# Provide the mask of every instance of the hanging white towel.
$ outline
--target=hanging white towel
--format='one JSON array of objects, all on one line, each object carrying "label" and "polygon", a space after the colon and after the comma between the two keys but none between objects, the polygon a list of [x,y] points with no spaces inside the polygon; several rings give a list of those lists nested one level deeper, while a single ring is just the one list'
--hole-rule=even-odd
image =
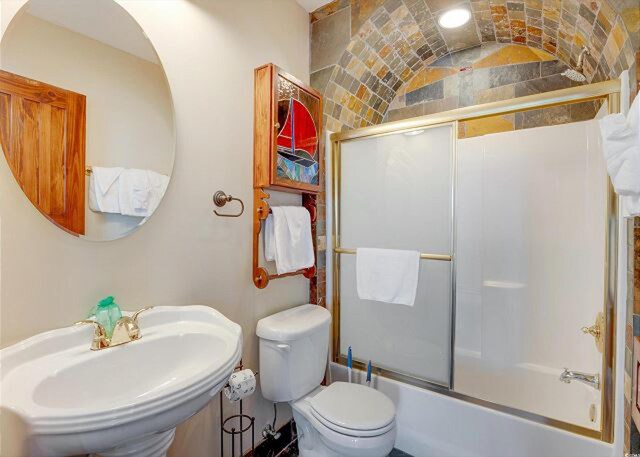
[{"label": "hanging white towel", "polygon": [[124,170],[122,167],[93,167],[90,178],[89,189],[89,205],[90,209],[96,212],[115,213],[120,213],[120,207],[118,194],[119,192],[118,185],[115,184]]},{"label": "hanging white towel", "polygon": [[614,114],[606,116],[599,120],[604,154],[608,171],[616,192],[623,196],[640,196],[640,97],[636,97],[627,117],[622,114]]},{"label": "hanging white towel", "polygon": [[632,218],[640,216],[640,196],[621,196],[621,202],[622,216],[625,218]]},{"label": "hanging white towel", "polygon": [[147,176],[150,187],[148,211],[149,215],[153,214],[159,205],[167,189],[170,179],[168,176],[155,172],[147,170]]},{"label": "hanging white towel", "polygon": [[416,298],[420,264],[420,253],[415,251],[364,248],[358,248],[356,259],[357,292],[360,299],[413,306]]},{"label": "hanging white towel", "polygon": [[146,217],[150,215],[149,209],[150,199],[150,184],[146,170],[131,169],[124,170],[119,179],[119,193],[120,213],[124,215]]},{"label": "hanging white towel", "polygon": [[169,177],[149,170],[133,169],[125,169],[122,173],[119,180],[119,193],[120,213],[124,215],[133,216],[148,217],[152,215],[156,209],[165,193],[169,182]]},{"label": "hanging white towel", "polygon": [[269,261],[269,257],[275,259],[277,274],[283,274],[314,266],[315,258],[311,233],[311,224],[309,211],[303,207],[272,207],[272,221],[265,225],[265,256]]},{"label": "hanging white towel", "polygon": [[276,251],[274,228],[273,214],[269,214],[265,221],[264,234],[264,250],[265,260],[270,261],[275,261],[275,249]]}]

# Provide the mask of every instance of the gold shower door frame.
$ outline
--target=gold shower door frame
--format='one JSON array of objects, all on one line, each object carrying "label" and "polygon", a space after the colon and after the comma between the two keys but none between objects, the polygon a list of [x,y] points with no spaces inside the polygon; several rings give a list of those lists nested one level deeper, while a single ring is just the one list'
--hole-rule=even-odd
[{"label": "gold shower door frame", "polygon": [[[355,252],[340,245],[341,149],[341,144],[348,141],[406,132],[413,130],[451,125],[453,140],[452,155],[452,199],[451,298],[451,314],[450,381],[447,387],[380,367],[373,366],[374,371],[381,376],[403,382],[482,406],[609,443],[613,443],[615,392],[616,315],[618,238],[617,198],[610,180],[608,180],[605,239],[605,258],[603,310],[605,321],[604,350],[602,359],[601,406],[601,427],[598,431],[541,415],[483,400],[453,390],[455,330],[455,282],[456,268],[454,247],[455,243],[455,195],[456,149],[459,122],[582,102],[600,100],[607,101],[609,114],[620,112],[620,80],[613,80],[495,102],[461,108],[449,111],[332,134],[333,240],[333,337],[332,354],[335,362],[345,365],[347,360],[340,355],[340,256]],[[366,371],[364,363],[353,360],[353,366]]]}]

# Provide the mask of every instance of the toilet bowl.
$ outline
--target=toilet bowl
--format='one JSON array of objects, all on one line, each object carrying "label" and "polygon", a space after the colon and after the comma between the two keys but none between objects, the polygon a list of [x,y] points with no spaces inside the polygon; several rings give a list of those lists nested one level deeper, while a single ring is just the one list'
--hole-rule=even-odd
[{"label": "toilet bowl", "polygon": [[[396,437],[395,408],[393,404],[387,397],[373,389],[356,384],[336,383],[326,388],[321,387],[298,401],[292,402],[293,415],[297,426],[300,455],[312,457],[380,457],[387,456],[393,449]],[[328,401],[320,407],[315,399],[332,394],[331,405]],[[360,388],[371,391],[374,395],[361,395]],[[348,414],[349,410],[357,414]],[[361,400],[367,400],[366,404]],[[373,411],[373,415],[368,415]],[[340,389],[336,390],[337,385]]]},{"label": "toilet bowl", "polygon": [[395,406],[389,398],[372,388],[358,384],[337,382],[325,387],[320,385],[324,376],[328,354],[330,314],[326,309],[315,305],[303,305],[268,317],[258,322],[257,334],[260,339],[260,380],[263,397],[275,402],[289,402],[297,426],[300,457],[386,457],[393,449],[396,437]]}]

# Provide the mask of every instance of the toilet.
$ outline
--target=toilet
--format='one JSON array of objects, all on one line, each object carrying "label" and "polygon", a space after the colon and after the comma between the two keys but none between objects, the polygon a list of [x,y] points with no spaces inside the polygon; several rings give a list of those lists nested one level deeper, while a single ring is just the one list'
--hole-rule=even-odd
[{"label": "toilet", "polygon": [[258,322],[256,332],[260,342],[260,381],[263,397],[274,402],[290,402],[298,431],[299,452],[302,457],[386,457],[393,449],[396,437],[395,406],[388,397],[374,389],[360,384],[336,382],[328,386],[321,386],[327,364],[331,316],[325,308],[311,304],[299,306],[267,317]]}]

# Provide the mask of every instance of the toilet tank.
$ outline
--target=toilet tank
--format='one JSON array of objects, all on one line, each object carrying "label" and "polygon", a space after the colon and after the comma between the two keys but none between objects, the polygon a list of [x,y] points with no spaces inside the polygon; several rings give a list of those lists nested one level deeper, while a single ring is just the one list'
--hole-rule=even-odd
[{"label": "toilet tank", "polygon": [[260,369],[259,376],[262,394],[267,399],[274,402],[285,402],[299,399],[316,388],[321,384],[327,364],[331,317],[328,310],[320,306],[308,304],[283,311],[260,320],[257,325],[256,332],[260,342],[259,347]]}]

